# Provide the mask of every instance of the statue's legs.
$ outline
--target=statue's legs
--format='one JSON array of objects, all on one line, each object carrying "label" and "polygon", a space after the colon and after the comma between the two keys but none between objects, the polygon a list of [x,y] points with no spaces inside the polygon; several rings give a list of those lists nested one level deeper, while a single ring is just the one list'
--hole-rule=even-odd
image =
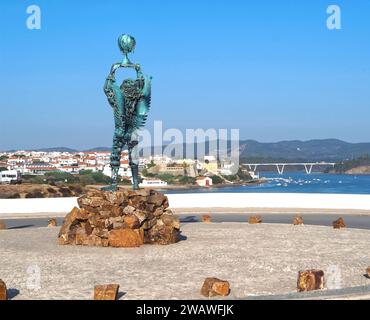
[{"label": "statue's legs", "polygon": [[113,144],[110,159],[110,163],[112,174],[111,173],[112,182],[111,186],[106,188],[103,189],[105,190],[117,190],[118,188],[118,174],[120,166],[120,162],[122,149],[124,145],[122,137],[120,136],[115,132],[114,135],[113,140]]},{"label": "statue's legs", "polygon": [[140,181],[139,175],[138,156],[138,151],[137,144],[138,146],[138,141],[132,141],[128,143],[129,160],[129,164],[131,169],[133,181],[133,188],[134,190],[138,190]]}]

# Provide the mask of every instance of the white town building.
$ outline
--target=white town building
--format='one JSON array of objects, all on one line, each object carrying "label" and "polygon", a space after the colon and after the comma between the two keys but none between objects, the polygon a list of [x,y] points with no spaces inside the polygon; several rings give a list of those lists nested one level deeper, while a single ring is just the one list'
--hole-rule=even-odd
[{"label": "white town building", "polygon": [[202,187],[209,187],[213,185],[212,179],[210,177],[206,177],[202,176],[201,177],[197,177],[196,180],[197,185],[198,185]]},{"label": "white town building", "polygon": [[167,182],[163,181],[159,179],[151,178],[145,178],[139,185],[139,187],[162,187],[167,186]]}]

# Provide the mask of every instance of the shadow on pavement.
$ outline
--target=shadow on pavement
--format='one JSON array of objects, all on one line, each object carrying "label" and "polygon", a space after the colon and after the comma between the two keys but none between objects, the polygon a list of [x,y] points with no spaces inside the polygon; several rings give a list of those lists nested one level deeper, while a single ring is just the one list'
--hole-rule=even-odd
[{"label": "shadow on pavement", "polygon": [[7,290],[8,298],[10,300],[17,296],[20,292],[18,289],[11,288]]},{"label": "shadow on pavement", "polygon": [[28,224],[30,225],[26,225],[11,227],[9,227],[8,230],[17,229],[22,229],[31,227],[35,226],[32,224]]},{"label": "shadow on pavement", "polygon": [[185,223],[195,222],[199,222],[198,218],[195,216],[186,216],[188,217],[180,218],[180,222]]}]

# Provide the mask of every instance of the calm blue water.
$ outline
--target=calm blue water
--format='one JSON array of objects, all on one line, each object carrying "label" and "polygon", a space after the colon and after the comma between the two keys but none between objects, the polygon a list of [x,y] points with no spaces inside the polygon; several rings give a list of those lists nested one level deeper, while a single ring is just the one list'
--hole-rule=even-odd
[{"label": "calm blue water", "polygon": [[203,189],[185,190],[167,190],[166,193],[192,193],[213,192],[220,193],[226,192],[230,193],[259,192],[263,193],[270,192],[295,193],[326,193],[349,194],[370,194],[370,175],[364,176],[325,174],[314,174],[308,175],[304,173],[286,173],[282,175],[271,173],[262,173],[259,177],[264,177],[268,179],[268,182],[259,186],[244,186]]}]

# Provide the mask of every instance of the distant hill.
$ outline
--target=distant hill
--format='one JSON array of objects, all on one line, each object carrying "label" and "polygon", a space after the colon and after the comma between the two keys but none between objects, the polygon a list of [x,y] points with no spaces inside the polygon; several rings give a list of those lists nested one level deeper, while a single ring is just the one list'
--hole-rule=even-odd
[{"label": "distant hill", "polygon": [[101,151],[99,152],[106,151],[111,151],[111,147],[96,147],[94,148],[90,148],[92,149],[83,150],[86,152],[92,152],[97,151],[97,152]]},{"label": "distant hill", "polygon": [[[314,162],[321,161],[337,162],[354,159],[366,155],[370,155],[370,143],[351,143],[335,139],[323,139],[321,140],[314,140],[302,141],[298,140],[274,142],[275,143],[264,143],[253,140],[242,140],[239,147],[240,153],[240,157],[245,161],[267,162],[284,161],[298,162],[301,161],[310,161]],[[195,150],[195,155],[197,150],[205,144],[201,142]],[[204,146],[205,150],[209,150],[209,144],[207,141]],[[184,150],[186,150],[186,145],[183,144]],[[189,148],[194,150],[194,145]]]},{"label": "distant hill", "polygon": [[35,151],[50,152],[69,152],[73,153],[74,152],[78,152],[78,150],[70,148],[64,147],[54,147],[50,148],[43,148],[35,150]]},{"label": "distant hill", "polygon": [[268,158],[293,160],[302,159],[309,161],[341,161],[356,158],[365,155],[370,154],[370,143],[350,143],[335,139],[326,139],[322,140],[315,140],[301,141],[297,140],[291,141],[284,141],[273,143],[262,143],[252,140],[240,141],[241,157],[244,158]]},{"label": "distant hill", "polygon": [[[74,152],[78,152],[78,150],[65,147],[50,147],[52,148],[48,148],[30,149],[23,149],[24,150],[34,151],[39,152],[68,152],[72,153]],[[22,149],[18,149],[19,150],[12,149],[14,150],[7,150],[4,152],[9,152],[14,153],[14,152],[22,150]]]},{"label": "distant hill", "polygon": [[[240,155],[243,160],[254,161],[264,161],[283,160],[296,161],[300,160],[309,161],[323,161],[338,162],[346,160],[351,160],[366,155],[370,155],[370,143],[351,143],[336,139],[324,139],[320,140],[313,140],[303,141],[297,140],[268,143],[263,143],[253,140],[244,140],[240,141]],[[65,152],[78,152],[79,150],[63,147],[55,147],[53,148],[44,148],[36,150],[50,152],[56,151]],[[112,147],[95,147],[84,151],[110,151]],[[205,149],[208,150],[209,142],[205,143]],[[184,143],[184,150],[187,150]],[[153,153],[153,146],[150,151]]]},{"label": "distant hill", "polygon": [[80,150],[64,147],[54,147],[52,148],[43,148],[35,150],[35,151],[52,152],[71,152],[71,153],[83,151],[84,152],[103,151],[109,151],[112,149],[109,147],[97,147],[85,150]]}]

